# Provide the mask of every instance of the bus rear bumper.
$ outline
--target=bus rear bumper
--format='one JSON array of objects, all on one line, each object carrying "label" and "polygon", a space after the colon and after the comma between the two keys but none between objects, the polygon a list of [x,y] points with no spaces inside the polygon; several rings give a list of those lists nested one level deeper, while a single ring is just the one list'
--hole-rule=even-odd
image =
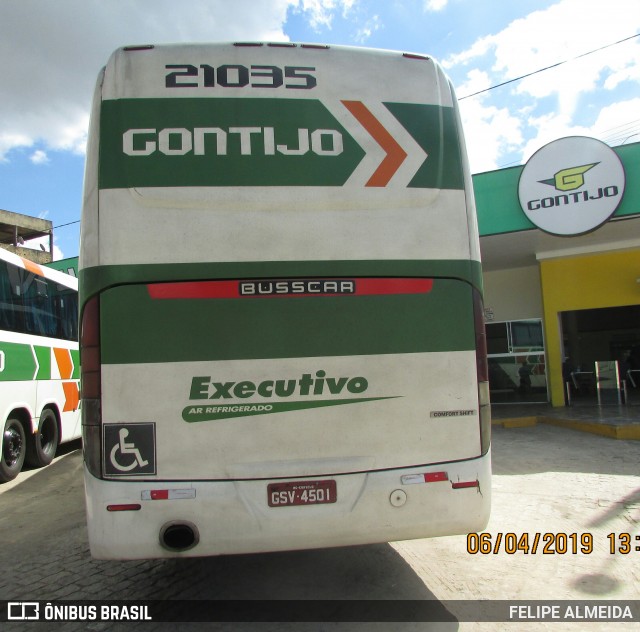
[{"label": "bus rear bumper", "polygon": [[[305,478],[304,481],[335,480],[336,501],[290,506],[285,504],[288,492],[274,496],[274,489],[292,490],[286,483],[302,479],[183,482],[179,481],[108,481],[96,479],[85,468],[88,532],[92,556],[98,559],[141,559],[207,556],[332,547],[480,532],[488,523],[491,498],[490,452],[483,457],[468,461],[402,469]],[[283,488],[268,487],[272,483],[285,484]]]}]

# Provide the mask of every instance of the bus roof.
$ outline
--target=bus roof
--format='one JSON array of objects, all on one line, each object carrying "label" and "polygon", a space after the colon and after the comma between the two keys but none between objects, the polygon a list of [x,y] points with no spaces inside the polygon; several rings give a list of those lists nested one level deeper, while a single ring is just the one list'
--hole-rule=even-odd
[{"label": "bus roof", "polygon": [[78,290],[78,280],[74,277],[67,274],[36,263],[11,252],[3,248],[0,248],[0,259],[17,267],[22,268],[34,274],[45,278],[76,291]]}]

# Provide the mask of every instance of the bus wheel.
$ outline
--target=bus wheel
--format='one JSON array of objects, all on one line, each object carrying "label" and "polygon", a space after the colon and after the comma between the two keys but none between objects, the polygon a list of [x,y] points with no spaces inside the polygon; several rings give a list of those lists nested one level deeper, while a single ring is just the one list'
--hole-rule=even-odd
[{"label": "bus wheel", "polygon": [[40,417],[39,426],[37,432],[33,435],[27,445],[26,458],[26,462],[33,467],[43,467],[51,463],[55,455],[58,446],[59,436],[57,420],[55,413],[50,409],[44,409]]},{"label": "bus wheel", "polygon": [[26,441],[24,429],[19,420],[13,418],[9,418],[4,427],[2,443],[2,457],[0,461],[0,482],[6,482],[15,478],[21,470],[24,462],[26,451]]}]

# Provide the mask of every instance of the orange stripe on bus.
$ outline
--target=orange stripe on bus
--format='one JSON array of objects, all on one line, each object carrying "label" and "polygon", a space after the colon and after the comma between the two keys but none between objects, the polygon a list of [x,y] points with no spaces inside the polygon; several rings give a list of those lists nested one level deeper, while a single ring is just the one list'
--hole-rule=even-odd
[{"label": "orange stripe on bus", "polygon": [[370,112],[361,101],[341,101],[345,106],[387,154],[367,183],[366,187],[382,187],[386,186],[408,155],[375,116]]},{"label": "orange stripe on bus", "polygon": [[70,353],[68,349],[55,348],[53,349],[57,365],[62,379],[70,379],[73,372],[73,365]]},{"label": "orange stripe on bus", "polygon": [[21,257],[23,264],[25,269],[33,274],[40,276],[45,276],[44,272],[41,266],[25,258]]},{"label": "orange stripe on bus", "polygon": [[79,390],[77,382],[63,382],[62,384],[65,396],[65,402],[63,412],[69,412],[77,410],[79,402]]}]

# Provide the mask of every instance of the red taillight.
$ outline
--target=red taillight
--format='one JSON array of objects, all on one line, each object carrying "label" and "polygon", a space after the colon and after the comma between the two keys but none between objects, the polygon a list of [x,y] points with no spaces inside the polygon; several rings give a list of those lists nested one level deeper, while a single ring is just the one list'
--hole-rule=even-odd
[{"label": "red taillight", "polygon": [[458,489],[473,488],[475,487],[479,489],[480,485],[478,480],[473,481],[455,482],[451,483],[453,489]]},{"label": "red taillight", "polygon": [[80,340],[81,374],[81,390],[83,399],[99,399],[101,392],[100,335],[100,306],[99,297],[95,296],[86,303],[82,317]]},{"label": "red taillight", "polygon": [[482,296],[478,290],[474,289],[473,294],[474,320],[476,356],[477,375],[479,383],[488,381],[487,346],[484,316],[484,309]]},{"label": "red taillight", "polygon": [[106,509],[110,512],[125,511],[137,511],[141,510],[141,505],[136,503],[132,504],[121,504],[107,505]]},{"label": "red taillight", "polygon": [[489,393],[489,381],[487,355],[487,346],[484,316],[484,307],[481,293],[474,287],[473,294],[473,300],[476,358],[478,389],[478,397],[480,424],[480,444],[481,454],[486,454],[490,448],[491,436],[491,413]]},{"label": "red taillight", "polygon": [[81,378],[83,449],[85,465],[94,477],[101,477],[101,380],[100,335],[100,302],[98,296],[94,296],[85,304],[82,316],[80,339]]}]

